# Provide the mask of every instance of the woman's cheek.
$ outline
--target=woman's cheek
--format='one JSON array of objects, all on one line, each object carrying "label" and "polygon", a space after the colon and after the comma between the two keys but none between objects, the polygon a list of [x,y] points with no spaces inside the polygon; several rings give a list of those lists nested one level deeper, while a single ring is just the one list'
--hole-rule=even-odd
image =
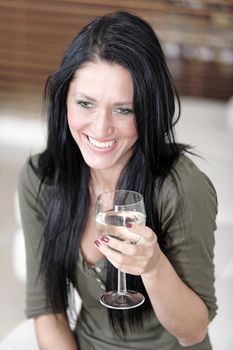
[{"label": "woman's cheek", "polygon": [[124,131],[125,136],[129,138],[136,138],[137,140],[138,136],[137,129],[136,127],[135,120],[133,119],[129,121],[128,121],[125,126]]}]

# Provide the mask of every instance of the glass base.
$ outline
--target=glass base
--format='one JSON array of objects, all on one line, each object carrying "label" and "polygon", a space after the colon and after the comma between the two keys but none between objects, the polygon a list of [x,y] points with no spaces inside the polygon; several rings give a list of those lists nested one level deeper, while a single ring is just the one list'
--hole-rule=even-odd
[{"label": "glass base", "polygon": [[139,306],[143,303],[145,299],[143,295],[140,293],[135,291],[129,290],[125,293],[119,293],[116,291],[111,291],[107,292],[101,296],[100,301],[100,303],[106,307],[114,309],[131,309]]}]

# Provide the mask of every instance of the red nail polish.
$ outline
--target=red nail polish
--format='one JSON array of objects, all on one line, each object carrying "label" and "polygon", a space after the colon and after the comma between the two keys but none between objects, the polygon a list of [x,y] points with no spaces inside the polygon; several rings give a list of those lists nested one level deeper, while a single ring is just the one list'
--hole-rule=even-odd
[{"label": "red nail polish", "polygon": [[126,226],[127,228],[131,228],[132,226],[133,225],[129,222],[126,222]]},{"label": "red nail polish", "polygon": [[106,243],[110,242],[109,241],[109,238],[106,236],[102,236],[101,239],[103,241]]},{"label": "red nail polish", "polygon": [[98,248],[101,244],[101,242],[99,240],[95,240],[94,243]]}]

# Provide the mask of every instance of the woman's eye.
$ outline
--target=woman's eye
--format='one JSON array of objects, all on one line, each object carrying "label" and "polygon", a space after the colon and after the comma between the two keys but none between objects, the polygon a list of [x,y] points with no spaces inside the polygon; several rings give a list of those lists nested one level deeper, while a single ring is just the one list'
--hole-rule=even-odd
[{"label": "woman's eye", "polygon": [[88,109],[93,107],[92,103],[88,101],[77,101],[77,104],[84,108]]},{"label": "woman's eye", "polygon": [[129,108],[117,108],[116,111],[118,114],[124,115],[128,115],[133,113],[133,110]]}]

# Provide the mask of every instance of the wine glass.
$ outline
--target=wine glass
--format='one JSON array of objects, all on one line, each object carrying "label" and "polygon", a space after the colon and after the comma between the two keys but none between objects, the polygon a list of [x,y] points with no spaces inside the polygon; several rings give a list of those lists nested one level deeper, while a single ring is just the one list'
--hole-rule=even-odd
[{"label": "wine glass", "polygon": [[[138,235],[135,234],[127,229],[127,223],[136,223],[141,225],[145,225],[145,219],[146,217],[143,197],[141,194],[134,191],[124,190],[117,190],[102,193],[97,197],[96,204],[95,217],[97,233],[100,236],[106,235],[114,237],[120,240],[125,241],[129,244],[135,244],[138,239]],[[134,308],[142,304],[145,299],[141,293],[127,289],[126,284],[126,274],[118,269],[118,286],[117,290],[106,292],[101,296],[100,301],[104,306],[114,309],[129,309]]]}]

